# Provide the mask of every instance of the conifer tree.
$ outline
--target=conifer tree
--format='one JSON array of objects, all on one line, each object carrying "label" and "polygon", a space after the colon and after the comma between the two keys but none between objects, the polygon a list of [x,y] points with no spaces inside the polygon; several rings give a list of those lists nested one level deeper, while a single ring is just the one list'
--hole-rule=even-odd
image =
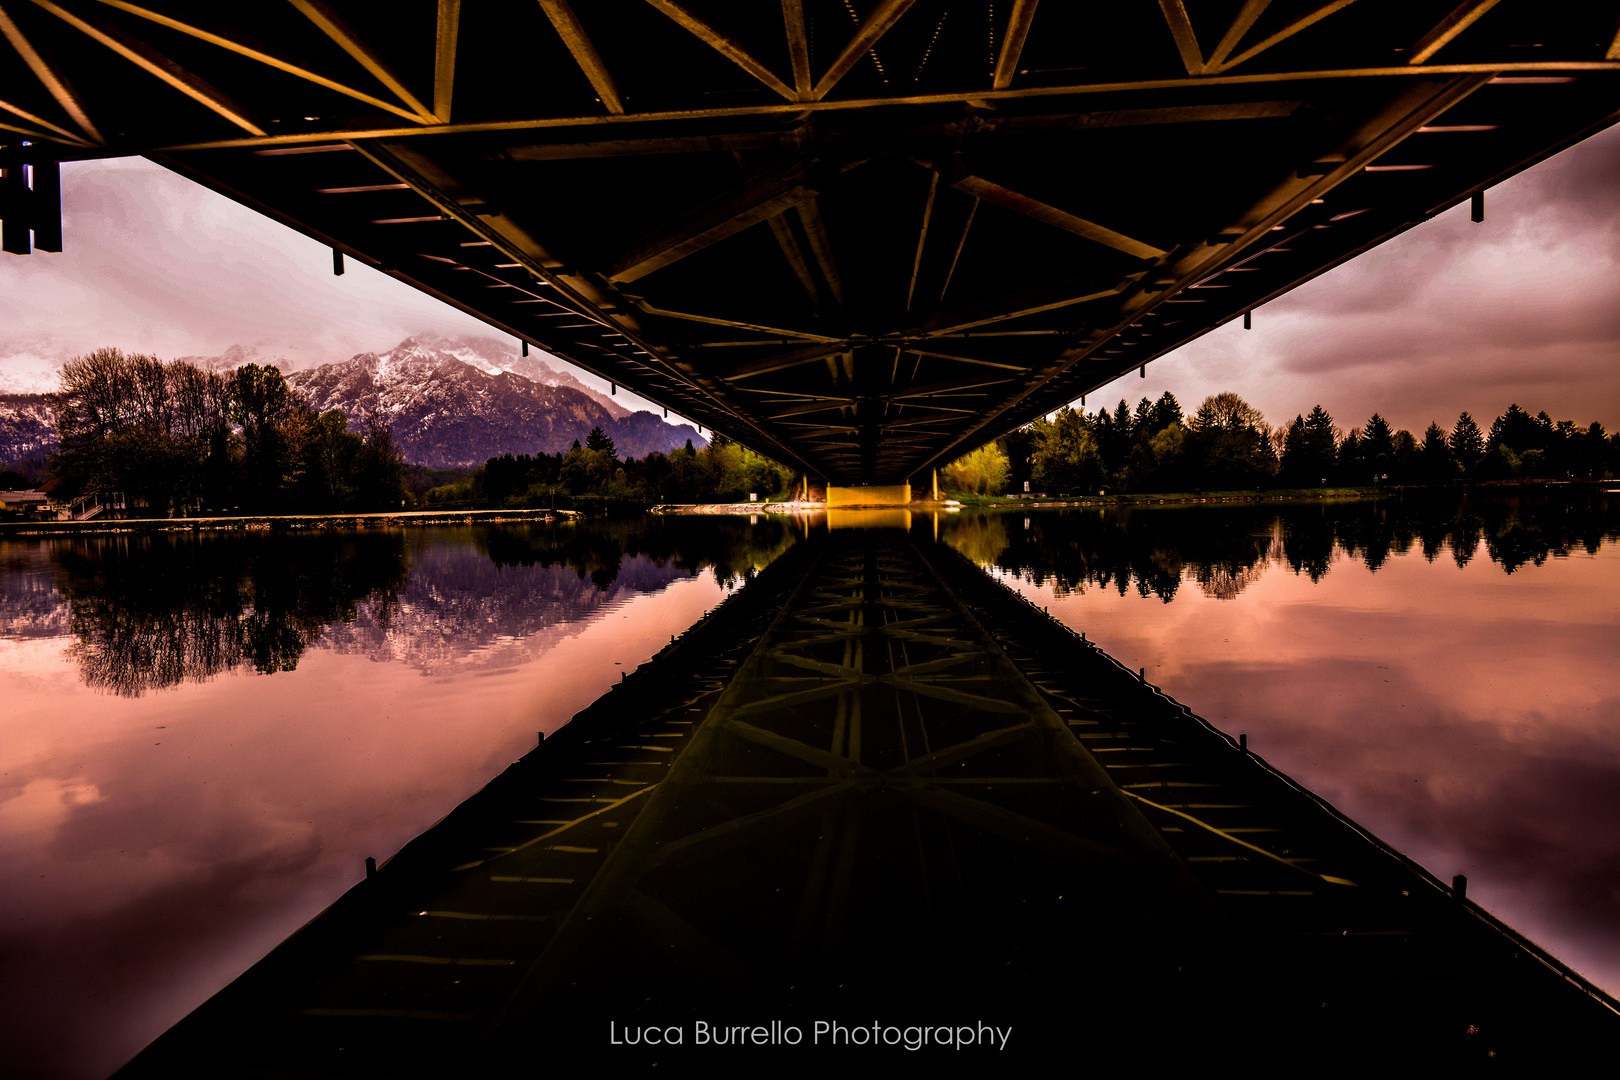
[{"label": "conifer tree", "polygon": [[1448,446],[1459,467],[1470,474],[1484,454],[1485,442],[1479,427],[1468,412],[1464,411],[1460,415],[1448,440]]}]

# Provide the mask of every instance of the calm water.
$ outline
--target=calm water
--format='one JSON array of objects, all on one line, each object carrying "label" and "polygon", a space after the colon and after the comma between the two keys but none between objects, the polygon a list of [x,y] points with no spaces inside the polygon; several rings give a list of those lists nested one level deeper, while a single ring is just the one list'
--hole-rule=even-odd
[{"label": "calm water", "polygon": [[103,1077],[363,877],[365,856],[385,859],[466,797],[662,646],[793,541],[782,523],[739,519],[302,535],[112,536],[48,542],[0,541],[0,1024],[0,1076]]},{"label": "calm water", "polygon": [[[0,1067],[6,1075],[102,1077],[362,877],[364,857],[392,854],[696,619],[794,541],[795,527],[772,519],[706,518],[575,525],[303,535],[115,536],[48,542],[0,541]],[[1468,873],[1471,894],[1612,992],[1620,983],[1620,496],[1419,508],[1387,504],[1157,508],[940,516],[939,535],[1221,726],[1441,876]],[[936,522],[912,515],[913,537],[928,543]]]},{"label": "calm water", "polygon": [[950,516],[941,526],[941,537],[1170,694],[1228,732],[1247,732],[1250,747],[1444,880],[1466,873],[1470,896],[1611,993],[1620,993],[1620,547],[1620,494],[1434,505],[1392,502],[1305,506],[1197,506]]}]

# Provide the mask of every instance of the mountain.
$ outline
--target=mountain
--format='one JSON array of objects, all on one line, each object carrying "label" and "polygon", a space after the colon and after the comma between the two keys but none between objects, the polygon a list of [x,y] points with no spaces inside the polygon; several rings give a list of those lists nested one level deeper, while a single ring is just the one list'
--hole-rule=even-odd
[{"label": "mountain", "polygon": [[705,442],[690,425],[672,425],[647,412],[616,411],[563,372],[553,383],[542,382],[503,368],[479,348],[480,339],[452,339],[422,335],[407,339],[385,353],[364,353],[345,361],[292,373],[287,379],[318,411],[341,410],[356,430],[374,415],[390,426],[408,461],[436,467],[476,465],[504,453],[555,453],[567,450],[576,439],[583,442],[593,427],[600,426],[612,438],[621,457],[633,457]]},{"label": "mountain", "polygon": [[0,394],[0,465],[6,465],[32,458],[43,458],[57,451],[56,408],[53,397],[41,394]]},{"label": "mountain", "polygon": [[[251,346],[234,345],[218,356],[189,356],[180,358],[201,367],[227,373],[245,362],[276,365],[319,412],[338,408],[358,431],[373,414],[389,423],[408,461],[436,467],[474,466],[503,453],[565,452],[577,438],[582,443],[595,425],[611,436],[622,458],[707,442],[689,425],[672,426],[649,412],[634,412],[538,357],[522,357],[512,344],[499,338],[419,334],[382,353],[362,353],[345,361],[295,368],[285,357]],[[0,387],[0,465],[55,452],[57,445],[55,400],[39,393],[5,393]],[[29,378],[45,390],[55,391],[62,358],[35,348]]]}]

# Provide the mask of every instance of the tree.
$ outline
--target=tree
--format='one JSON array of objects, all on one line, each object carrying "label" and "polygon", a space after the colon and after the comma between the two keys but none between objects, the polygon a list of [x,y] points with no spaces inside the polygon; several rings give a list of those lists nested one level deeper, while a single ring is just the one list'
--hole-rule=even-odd
[{"label": "tree", "polygon": [[1447,442],[1454,459],[1463,471],[1471,475],[1484,454],[1485,444],[1481,431],[1469,413],[1465,410],[1460,415]]},{"label": "tree", "polygon": [[1425,432],[1419,455],[1419,474],[1425,483],[1441,483],[1455,478],[1458,467],[1447,440],[1446,434],[1437,422],[1431,422]]},{"label": "tree", "polygon": [[79,491],[107,490],[124,492],[135,505],[145,504],[147,514],[163,515],[172,507],[184,509],[198,505],[211,487],[210,476],[221,470],[230,450],[226,384],[220,376],[184,362],[165,363],[155,357],[102,349],[68,361],[63,367],[58,422],[60,450],[52,465],[54,474]]},{"label": "tree", "polygon": [[1073,493],[1100,490],[1107,481],[1103,462],[1090,426],[1082,415],[1065,405],[1050,422],[1042,417],[1034,423],[1035,447],[1031,455],[1034,484],[1042,490],[1057,493]]},{"label": "tree", "polygon": [[616,450],[614,440],[606,434],[603,428],[599,425],[593,427],[587,437],[585,448],[590,450],[606,452],[610,459],[616,459]]},{"label": "tree", "polygon": [[1318,403],[1305,418],[1305,441],[1304,464],[1307,476],[1316,478],[1311,482],[1323,482],[1335,472],[1339,437],[1330,414]]},{"label": "tree", "polygon": [[953,490],[980,495],[991,495],[1000,494],[1006,485],[1009,469],[1008,457],[999,444],[992,442],[954,460],[944,467],[946,483]]},{"label": "tree", "polygon": [[408,503],[408,494],[405,484],[406,464],[390,427],[374,414],[368,419],[364,440],[355,457],[354,472],[355,499],[360,509],[376,511],[398,510]]},{"label": "tree", "polygon": [[1253,487],[1275,474],[1278,464],[1269,439],[1269,428],[1262,414],[1235,393],[1225,392],[1207,397],[1192,419],[1191,425],[1201,456],[1202,481],[1207,486],[1218,488]]},{"label": "tree", "polygon": [[1387,421],[1375,412],[1362,430],[1361,465],[1365,471],[1370,471],[1374,479],[1387,475],[1394,466],[1394,454],[1393,433]]},{"label": "tree", "polygon": [[1263,414],[1235,393],[1227,391],[1207,397],[1195,414],[1189,426],[1194,431],[1200,433],[1217,429],[1236,431],[1247,429],[1264,431],[1266,426]]},{"label": "tree", "polygon": [[1297,415],[1286,429],[1280,454],[1280,472],[1290,483],[1299,484],[1315,483],[1311,478],[1311,464],[1308,458],[1308,433],[1303,415]]},{"label": "tree", "polygon": [[246,502],[259,510],[280,510],[289,489],[298,478],[302,446],[294,439],[307,433],[309,408],[292,393],[279,369],[271,365],[246,364],[235,370],[230,381],[230,419],[241,427]]}]

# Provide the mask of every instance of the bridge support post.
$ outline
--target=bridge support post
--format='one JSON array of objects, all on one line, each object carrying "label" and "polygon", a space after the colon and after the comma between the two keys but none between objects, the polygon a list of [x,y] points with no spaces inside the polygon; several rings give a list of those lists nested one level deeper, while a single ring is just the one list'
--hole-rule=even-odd
[{"label": "bridge support post", "polygon": [[878,485],[838,486],[829,484],[827,490],[827,503],[828,507],[843,506],[904,506],[911,502],[911,485],[907,483],[894,485]]},{"label": "bridge support post", "polygon": [[931,500],[937,502],[939,499],[938,476],[938,470],[935,468],[930,470],[931,476]]}]

